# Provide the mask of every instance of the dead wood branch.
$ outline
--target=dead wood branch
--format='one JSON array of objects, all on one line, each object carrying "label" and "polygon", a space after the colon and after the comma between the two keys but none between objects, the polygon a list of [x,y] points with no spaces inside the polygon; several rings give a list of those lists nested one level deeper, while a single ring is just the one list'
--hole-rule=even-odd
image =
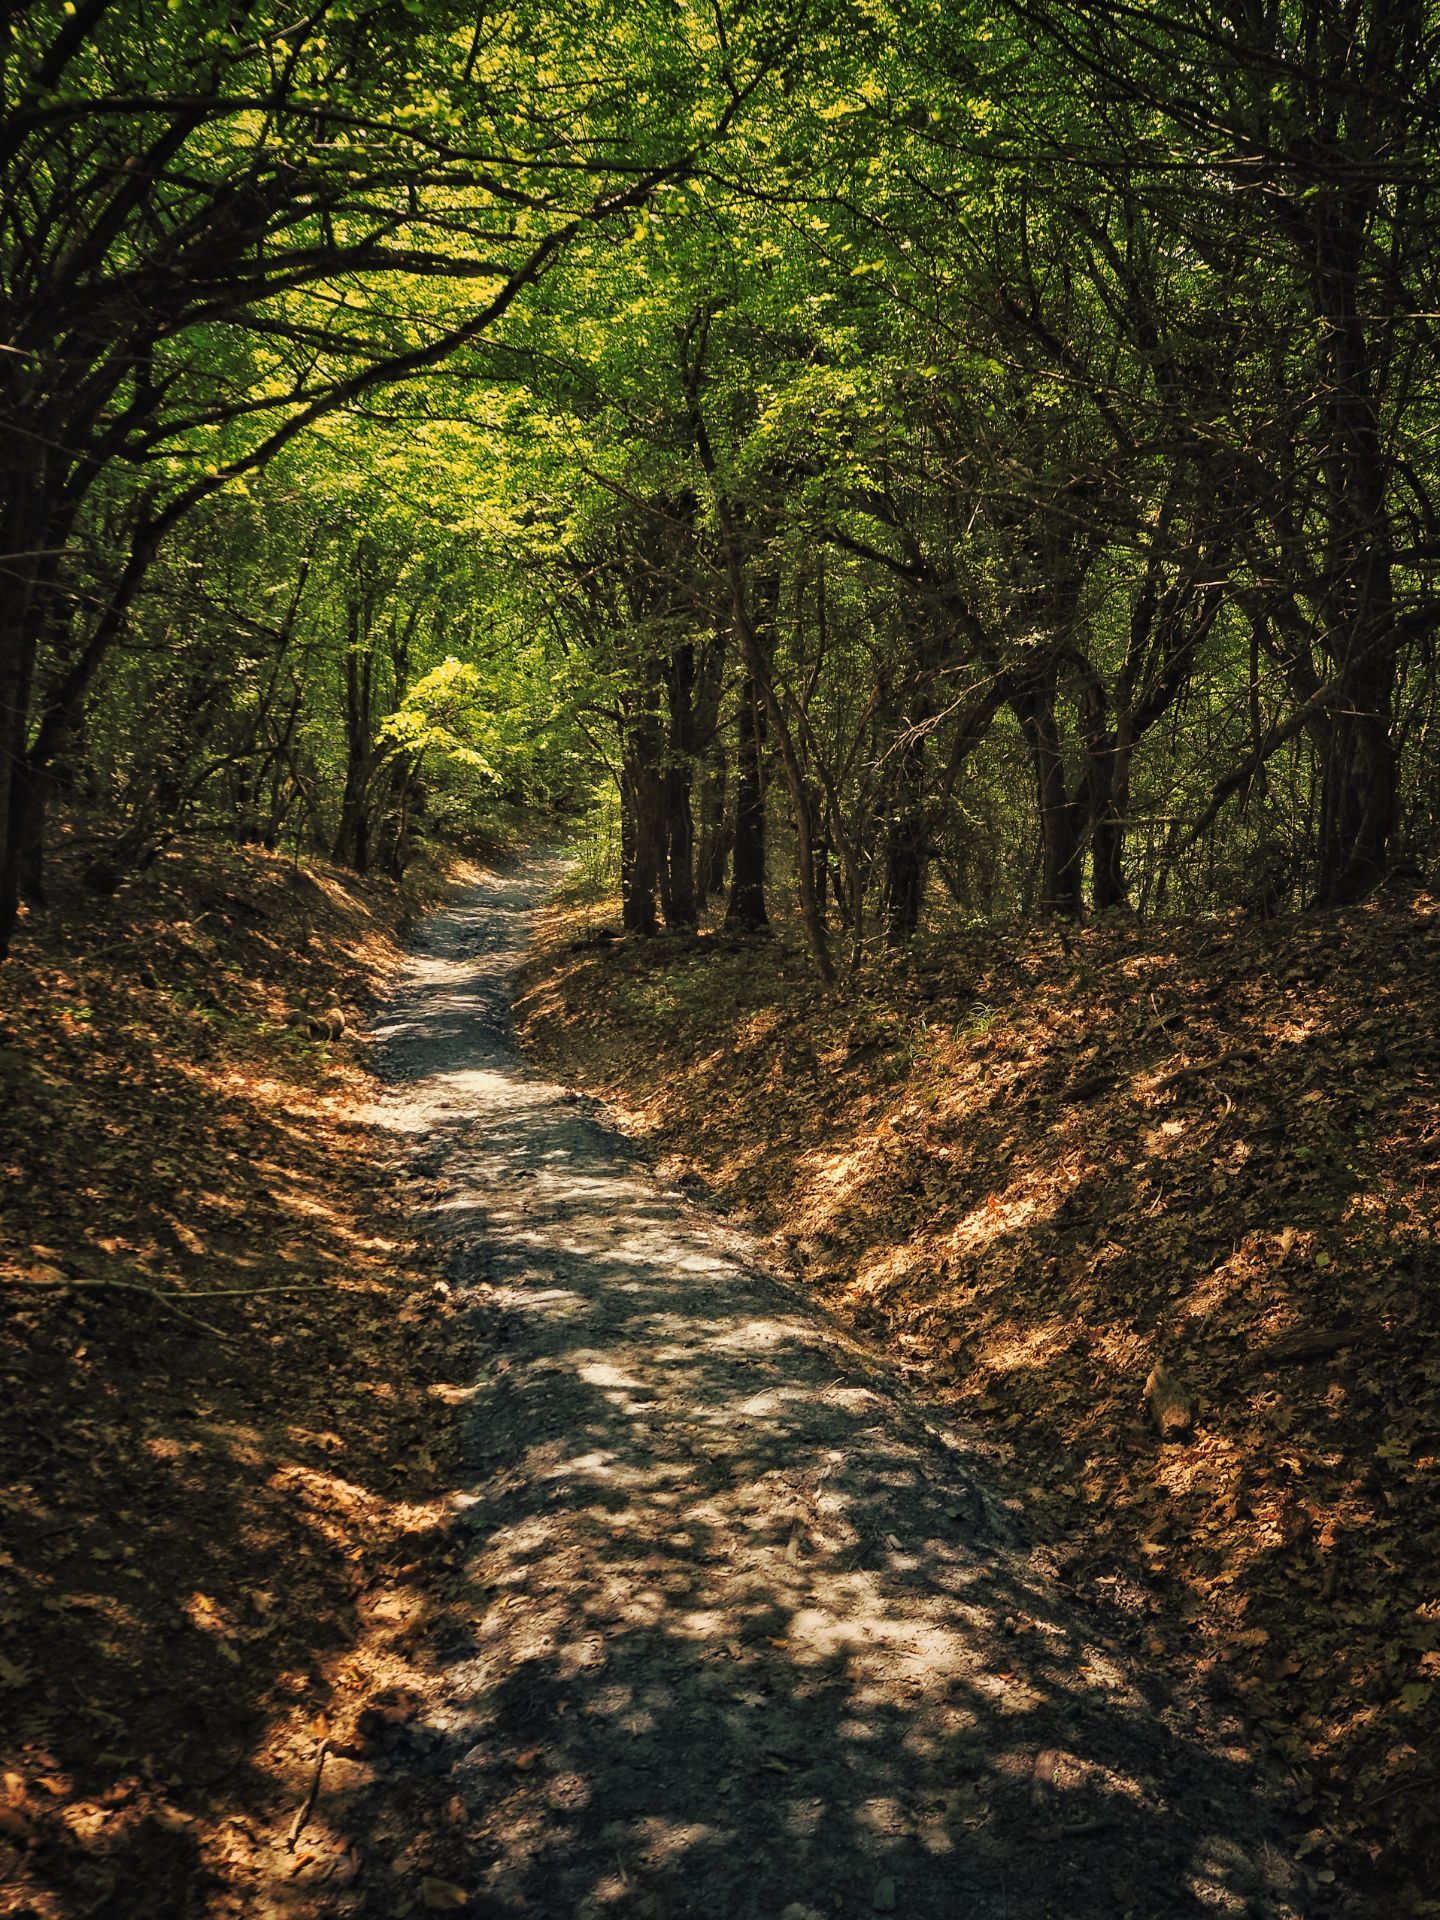
[{"label": "dead wood branch", "polygon": [[1344,1329],[1321,1329],[1303,1330],[1281,1337],[1254,1355],[1252,1364],[1258,1369],[1324,1358],[1355,1345],[1370,1343],[1384,1338],[1385,1330],[1381,1325],[1370,1323]]},{"label": "dead wood branch", "polygon": [[130,1279],[31,1275],[6,1276],[6,1287],[60,1291],[124,1291],[151,1299],[163,1310],[222,1340],[231,1338],[225,1331],[188,1310],[186,1303],[195,1300],[235,1297],[252,1298],[268,1295],[307,1292],[329,1292],[333,1290],[329,1283],[289,1283],[257,1288],[215,1288],[181,1292]]},{"label": "dead wood branch", "polygon": [[308,1792],[292,1823],[287,1839],[287,1851],[293,1851],[301,1833],[311,1817],[318,1798],[325,1760],[330,1750],[329,1738],[322,1738],[318,1746]]}]

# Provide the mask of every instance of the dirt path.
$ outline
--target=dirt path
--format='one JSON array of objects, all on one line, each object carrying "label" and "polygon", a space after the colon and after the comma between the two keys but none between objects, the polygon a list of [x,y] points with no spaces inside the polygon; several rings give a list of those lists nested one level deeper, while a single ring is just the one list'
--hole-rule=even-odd
[{"label": "dirt path", "polygon": [[508,1039],[508,985],[533,910],[557,874],[542,862],[520,877],[489,883],[437,918],[380,1029],[393,1090],[388,1118],[409,1137],[486,1357],[470,1406],[473,1482],[464,1493],[467,1573],[477,1591],[473,1642],[456,1650],[425,1709],[424,1765],[446,1768],[475,1843],[467,1911],[488,1915],[806,1920],[894,1911],[921,1920],[1164,1920],[1191,1913],[1320,1916],[1292,1886],[1285,1818],[1235,1729],[1206,1724],[1030,1568],[1020,1522],[991,1500],[960,1443],[931,1425],[880,1361],[857,1356],[798,1294],[756,1267],[740,1237],[654,1179],[621,1140],[571,1096],[528,1075]]}]

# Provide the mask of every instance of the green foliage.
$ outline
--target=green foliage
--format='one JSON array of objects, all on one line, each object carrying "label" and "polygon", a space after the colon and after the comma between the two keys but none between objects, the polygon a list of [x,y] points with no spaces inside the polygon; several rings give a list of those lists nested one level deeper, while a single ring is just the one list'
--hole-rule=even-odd
[{"label": "green foliage", "polygon": [[1373,886],[1395,841],[1428,858],[1440,809],[1432,754],[1436,386],[1426,317],[1436,309],[1435,107],[1421,11],[1362,5],[1349,29],[1285,8],[1230,31],[1204,10],[827,3],[814,8],[523,3],[481,19],[446,0],[291,17],[180,0],[152,20],[120,6],[29,9],[9,26],[0,270],[16,353],[0,369],[0,406],[19,446],[55,449],[7,482],[16,611],[0,675],[16,716],[0,786],[23,817],[43,790],[104,803],[139,854],[181,820],[403,864],[416,835],[452,833],[515,798],[590,815],[587,860],[680,902],[733,828],[743,703],[764,707],[769,860],[777,872],[814,850],[831,925],[858,956],[877,928],[903,941],[918,917],[1289,905]]}]

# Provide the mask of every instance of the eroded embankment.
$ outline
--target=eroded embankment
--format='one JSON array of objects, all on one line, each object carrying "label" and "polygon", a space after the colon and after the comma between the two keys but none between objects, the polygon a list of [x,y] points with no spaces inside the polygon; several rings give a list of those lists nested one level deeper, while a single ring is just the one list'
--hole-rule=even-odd
[{"label": "eroded embankment", "polygon": [[[1314,1825],[1307,1856],[1320,1888],[1360,1884],[1377,1911],[1431,1912],[1440,1863],[1434,1814],[1440,1695],[1440,1291],[1434,1238],[1440,1014],[1440,914],[1423,896],[1411,904],[1264,926],[1233,919],[1182,933],[1123,928],[954,941],[823,997],[800,957],[777,943],[607,940],[605,902],[552,909],[524,984],[521,1031],[537,1060],[608,1100],[628,1130],[762,1227],[805,1284],[854,1327],[881,1336],[952,1409],[989,1435],[992,1458],[1077,1589],[1122,1599],[1136,1644],[1161,1665],[1200,1662],[1214,1696],[1235,1702],[1293,1773]],[[1199,1397],[1199,1424],[1188,1442],[1161,1447],[1141,1414],[1143,1382],[1159,1358]]]},{"label": "eroded embankment", "polygon": [[[437,1496],[452,1485],[457,1423],[440,1390],[469,1359],[412,1236],[391,1153],[369,1117],[375,1086],[354,1027],[336,1039],[335,1007],[355,1021],[398,965],[405,900],[328,868],[186,844],[110,902],[80,892],[62,858],[49,912],[31,917],[0,977],[0,1811],[0,1911],[52,1920],[254,1912],[323,1913],[355,1868],[344,1834],[313,1816],[297,1827],[324,1743],[327,1793],[363,1720],[403,1699],[412,1652],[398,1637],[432,1567]],[[423,1837],[423,1808],[415,1809],[406,1842]],[[404,1605],[383,1616],[398,1577]]]}]

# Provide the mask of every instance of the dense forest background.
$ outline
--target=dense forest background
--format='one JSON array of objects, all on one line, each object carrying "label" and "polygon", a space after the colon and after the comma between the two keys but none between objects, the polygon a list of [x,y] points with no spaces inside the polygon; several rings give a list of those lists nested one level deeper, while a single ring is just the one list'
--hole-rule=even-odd
[{"label": "dense forest background", "polygon": [[1134,909],[1150,915],[1347,902],[1436,861],[1438,243],[1435,187],[1440,15],[1422,0],[1131,5],[861,3],[468,7],[79,0],[8,10],[3,45],[0,631],[0,934],[45,897],[45,852],[61,825],[79,829],[93,887],[113,890],[183,829],[400,873],[426,839],[464,838],[496,803],[521,797],[583,818],[596,858],[619,862],[630,929],[693,925],[707,901],[745,928],[792,901],[821,972],[923,924]]}]

